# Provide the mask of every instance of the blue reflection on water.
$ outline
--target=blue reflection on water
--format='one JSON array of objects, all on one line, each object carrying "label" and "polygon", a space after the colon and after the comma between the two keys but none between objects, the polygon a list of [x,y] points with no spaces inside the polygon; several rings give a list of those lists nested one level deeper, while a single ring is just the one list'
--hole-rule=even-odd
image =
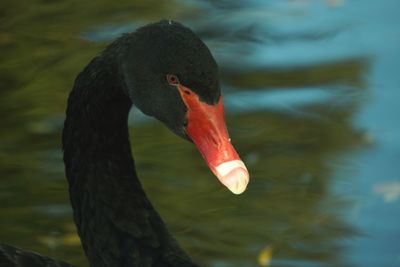
[{"label": "blue reflection on water", "polygon": [[[278,63],[295,61],[296,63],[313,59],[319,60],[328,58],[361,54],[369,54],[373,56],[373,62],[371,70],[367,74],[368,87],[372,96],[359,112],[355,119],[354,124],[361,128],[366,129],[373,142],[373,147],[367,151],[354,155],[347,161],[352,166],[351,171],[343,170],[337,173],[338,178],[348,177],[351,183],[350,187],[347,183],[338,183],[335,189],[339,195],[345,192],[353,195],[357,203],[347,217],[351,222],[359,227],[365,236],[347,242],[350,246],[349,259],[357,266],[394,266],[400,264],[400,259],[398,238],[400,234],[398,223],[400,219],[400,205],[399,192],[393,192],[399,188],[400,180],[400,168],[398,164],[400,157],[400,128],[398,116],[400,110],[398,105],[400,80],[398,70],[400,39],[400,34],[398,27],[400,20],[396,10],[400,10],[400,1],[359,1],[349,2],[335,12],[328,11],[321,7],[309,6],[306,10],[313,14],[313,19],[306,23],[313,27],[312,23],[324,26],[327,22],[339,25],[345,23],[351,25],[347,30],[328,40],[315,43],[289,44],[284,48],[276,46],[264,54],[271,61]],[[389,193],[392,188],[392,198],[385,199],[384,195]],[[377,190],[379,186],[384,189]]]},{"label": "blue reflection on water", "polygon": [[224,100],[226,104],[226,109],[231,112],[247,112],[261,110],[269,110],[294,111],[296,107],[331,101],[337,94],[337,92],[318,88],[299,88],[297,87],[295,91],[289,88],[279,88],[275,90],[267,90],[263,91],[257,90],[255,91],[247,90],[235,93],[227,94]]}]

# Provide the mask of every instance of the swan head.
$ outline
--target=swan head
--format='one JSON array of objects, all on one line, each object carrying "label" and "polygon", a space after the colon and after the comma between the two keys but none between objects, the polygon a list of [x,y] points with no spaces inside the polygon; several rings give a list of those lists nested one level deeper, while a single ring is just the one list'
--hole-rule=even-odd
[{"label": "swan head", "polygon": [[171,21],[161,21],[143,27],[121,39],[126,50],[121,53],[120,62],[124,79],[124,88],[135,106],[139,108],[142,112],[158,119],[176,134],[194,143],[209,167],[224,186],[237,195],[244,192],[249,181],[249,175],[247,169],[232,145],[225,124],[223,98],[220,91],[218,65],[207,47],[193,31],[179,23]]}]

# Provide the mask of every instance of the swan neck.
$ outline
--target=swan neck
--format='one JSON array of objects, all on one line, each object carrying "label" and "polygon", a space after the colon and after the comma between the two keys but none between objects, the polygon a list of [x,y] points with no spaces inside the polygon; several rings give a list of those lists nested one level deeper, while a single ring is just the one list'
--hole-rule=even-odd
[{"label": "swan neck", "polygon": [[137,177],[133,159],[131,153],[127,121],[129,111],[132,105],[131,101],[124,91],[123,86],[119,84],[119,74],[105,58],[101,56],[96,58],[79,74],[69,97],[63,133],[64,160],[74,218],[82,244],[91,266],[151,266],[156,263],[164,266],[171,261],[183,263],[179,266],[193,266],[189,257],[183,252],[169,233],[160,217],[147,198]]}]

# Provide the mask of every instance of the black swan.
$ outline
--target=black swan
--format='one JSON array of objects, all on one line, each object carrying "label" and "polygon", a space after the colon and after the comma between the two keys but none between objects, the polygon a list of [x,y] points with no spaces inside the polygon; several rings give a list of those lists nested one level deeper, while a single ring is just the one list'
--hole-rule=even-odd
[{"label": "black swan", "polygon": [[[194,143],[210,168],[220,181],[234,193],[239,194],[244,191],[249,180],[247,169],[232,146],[225,126],[223,101],[220,90],[217,64],[207,47],[192,31],[179,23],[165,20],[139,28],[135,32],[124,35],[112,43],[98,56],[93,59],[77,77],[69,97],[62,139],[66,174],[74,218],[83,247],[91,266],[99,267],[136,266],[197,266],[181,248],[169,232],[166,226],[147,198],[137,177],[130,147],[127,122],[129,110],[133,104],[144,113],[158,119],[177,135]],[[0,247],[0,266],[71,266],[51,259],[4,245]]]}]

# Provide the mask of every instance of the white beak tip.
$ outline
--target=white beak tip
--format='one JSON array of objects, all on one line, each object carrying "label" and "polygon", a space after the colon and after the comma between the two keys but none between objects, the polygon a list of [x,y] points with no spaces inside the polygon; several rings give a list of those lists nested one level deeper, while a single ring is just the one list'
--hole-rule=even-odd
[{"label": "white beak tip", "polygon": [[246,189],[249,181],[249,174],[243,162],[239,160],[235,160],[220,164],[216,169],[216,174],[219,179],[231,192],[235,194],[239,194],[243,193]]},{"label": "white beak tip", "polygon": [[242,168],[238,167],[230,172],[226,177],[227,183],[226,185],[231,192],[235,194],[240,194],[244,192],[246,190],[249,179],[249,175],[247,171]]}]

